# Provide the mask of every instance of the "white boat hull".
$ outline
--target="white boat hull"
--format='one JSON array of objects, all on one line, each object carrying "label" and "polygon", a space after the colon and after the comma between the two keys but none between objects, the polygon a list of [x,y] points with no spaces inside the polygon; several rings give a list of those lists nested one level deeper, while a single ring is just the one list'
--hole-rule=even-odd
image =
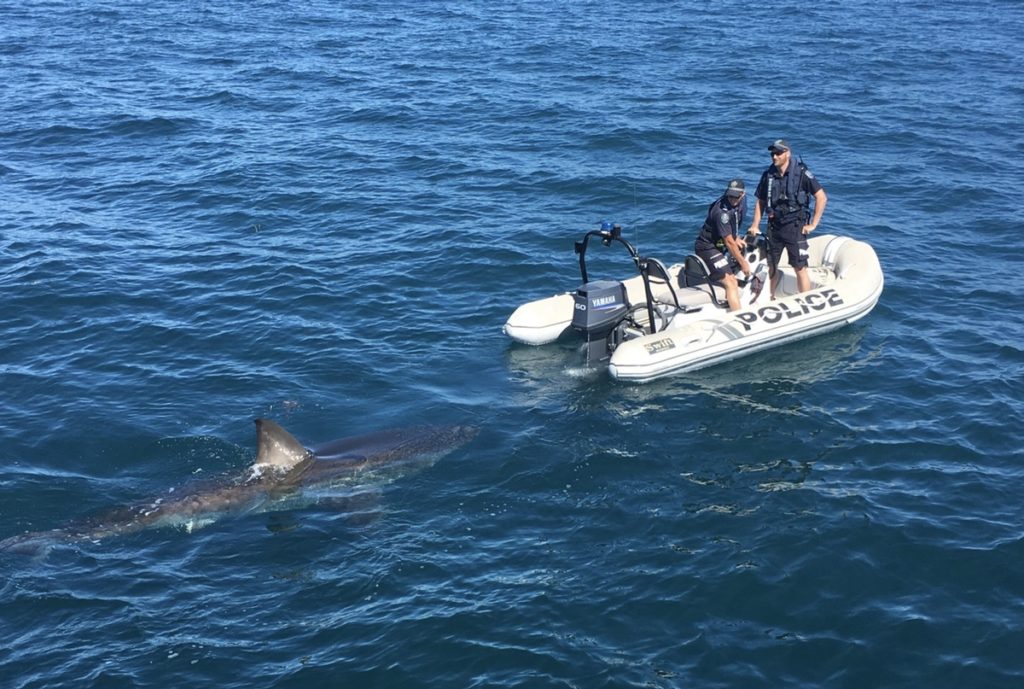
[{"label": "white boat hull", "polygon": [[[757,295],[744,294],[743,309],[731,312],[710,302],[698,309],[667,315],[668,325],[660,322],[658,332],[630,337],[616,346],[607,363],[609,372],[615,379],[643,382],[670,375],[698,369],[837,329],[864,317],[874,308],[881,294],[884,280],[877,256],[868,244],[845,237],[822,235],[809,239],[811,291],[797,294],[795,272],[783,261],[779,268],[783,276],[773,301],[767,288]],[[536,345],[552,342],[571,330],[574,302],[572,294],[566,293],[524,304],[512,314],[504,328],[506,334],[520,342]],[[624,282],[630,304],[644,303],[645,299],[641,277]],[[672,302],[667,287],[655,292],[655,301],[664,305]],[[683,301],[694,288],[676,288]],[[668,269],[673,281],[677,280],[681,265]]]}]

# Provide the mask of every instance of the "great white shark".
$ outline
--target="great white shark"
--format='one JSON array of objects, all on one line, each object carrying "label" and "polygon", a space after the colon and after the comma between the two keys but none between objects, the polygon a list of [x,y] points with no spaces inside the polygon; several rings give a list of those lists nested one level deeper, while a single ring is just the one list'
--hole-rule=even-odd
[{"label": "great white shark", "polygon": [[57,544],[81,541],[93,541],[155,528],[169,527],[191,532],[228,516],[298,509],[324,503],[345,503],[353,497],[375,490],[401,476],[427,467],[473,438],[479,429],[469,426],[413,427],[383,431],[336,440],[312,447],[306,447],[278,424],[268,419],[256,419],[257,451],[255,462],[242,475],[220,481],[199,489],[174,491],[163,497],[131,507],[126,507],[55,530],[23,533],[0,541],[0,551],[37,553]]}]

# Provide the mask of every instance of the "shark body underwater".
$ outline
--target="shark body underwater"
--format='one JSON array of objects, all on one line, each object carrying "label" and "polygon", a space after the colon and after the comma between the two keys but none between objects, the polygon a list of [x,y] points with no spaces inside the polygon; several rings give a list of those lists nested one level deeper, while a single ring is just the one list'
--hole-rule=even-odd
[{"label": "shark body underwater", "polygon": [[469,426],[417,427],[383,431],[336,440],[309,449],[275,422],[265,419],[256,419],[258,449],[255,462],[245,474],[204,489],[175,494],[133,507],[124,507],[61,529],[24,533],[0,541],[0,552],[38,553],[58,544],[91,541],[162,527],[178,528],[190,532],[229,516],[300,509],[319,504],[348,503],[353,496],[365,495],[401,476],[427,467],[473,438],[479,429]]}]

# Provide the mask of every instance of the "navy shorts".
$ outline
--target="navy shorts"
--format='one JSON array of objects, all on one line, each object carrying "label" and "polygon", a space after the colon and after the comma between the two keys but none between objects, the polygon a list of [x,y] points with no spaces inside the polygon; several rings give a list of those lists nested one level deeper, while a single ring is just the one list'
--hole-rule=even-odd
[{"label": "navy shorts", "polygon": [[717,282],[723,279],[726,274],[731,274],[730,264],[727,256],[717,249],[712,248],[696,252],[696,255],[700,257],[707,265],[710,272],[710,280]]},{"label": "navy shorts", "polygon": [[802,233],[803,223],[785,225],[780,228],[771,228],[768,249],[770,264],[773,270],[778,266],[783,250],[787,251],[790,266],[796,269],[806,268],[808,264],[809,252],[807,237]]}]

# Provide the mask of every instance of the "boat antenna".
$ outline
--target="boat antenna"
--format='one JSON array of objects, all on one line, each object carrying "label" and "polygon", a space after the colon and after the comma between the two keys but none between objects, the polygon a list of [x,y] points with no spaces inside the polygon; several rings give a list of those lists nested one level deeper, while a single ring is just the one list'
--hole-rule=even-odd
[{"label": "boat antenna", "polygon": [[627,178],[620,178],[631,187],[633,199],[633,216],[632,220],[629,224],[634,227],[634,236],[633,240],[634,246],[639,246],[640,242],[639,233],[639,223],[637,219],[638,206],[637,195],[637,185],[635,181]]}]

